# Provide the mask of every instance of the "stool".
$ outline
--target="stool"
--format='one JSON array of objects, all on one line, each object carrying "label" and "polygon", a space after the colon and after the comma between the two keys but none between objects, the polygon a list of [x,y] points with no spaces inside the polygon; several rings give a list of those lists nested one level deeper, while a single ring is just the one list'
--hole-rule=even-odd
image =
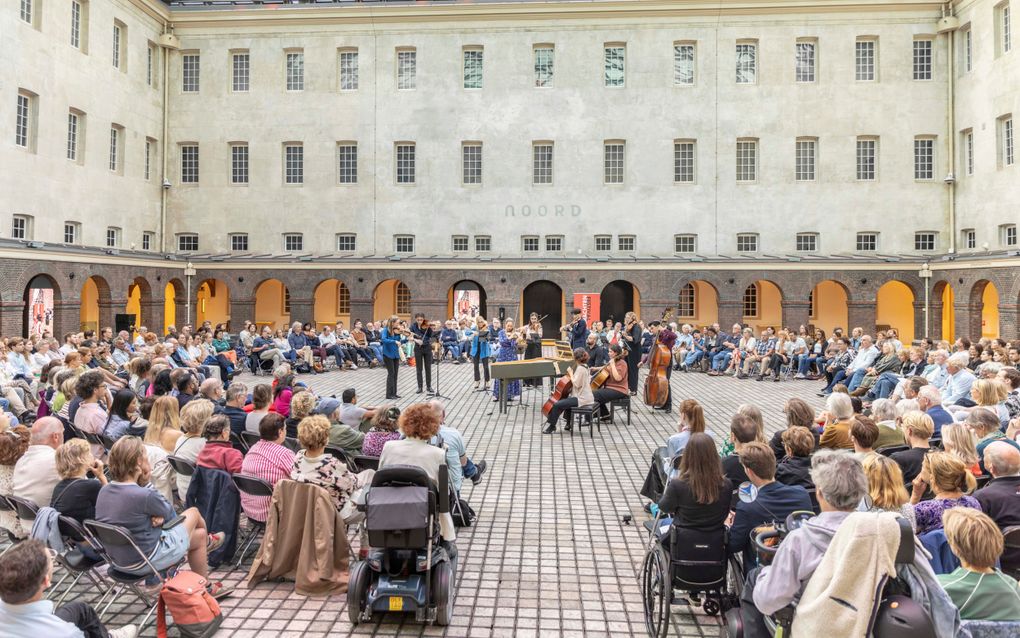
[{"label": "stool", "polygon": [[595,405],[589,406],[569,408],[566,412],[566,420],[568,426],[573,426],[574,422],[574,416],[576,415],[580,417],[577,424],[578,432],[585,425],[589,426],[593,438],[596,425],[601,432],[601,425],[599,421],[594,421],[593,418],[595,409]]},{"label": "stool", "polygon": [[610,422],[615,424],[615,409],[618,405],[626,409],[627,420],[627,424],[631,425],[631,397],[628,396],[623,398],[612,400],[609,404],[609,408]]}]

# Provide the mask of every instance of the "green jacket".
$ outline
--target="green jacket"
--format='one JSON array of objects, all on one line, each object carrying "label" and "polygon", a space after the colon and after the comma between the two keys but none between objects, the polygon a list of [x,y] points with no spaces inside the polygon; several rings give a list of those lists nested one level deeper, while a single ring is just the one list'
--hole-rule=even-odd
[{"label": "green jacket", "polygon": [[977,573],[960,567],[951,573],[938,575],[939,582],[959,609],[961,618],[965,620],[1014,621],[1020,620],[1020,586],[1017,581],[997,570],[990,574]]},{"label": "green jacket", "polygon": [[356,455],[361,454],[362,446],[364,438],[364,434],[342,423],[332,423],[330,428],[329,437],[329,445],[338,447],[351,454]]}]

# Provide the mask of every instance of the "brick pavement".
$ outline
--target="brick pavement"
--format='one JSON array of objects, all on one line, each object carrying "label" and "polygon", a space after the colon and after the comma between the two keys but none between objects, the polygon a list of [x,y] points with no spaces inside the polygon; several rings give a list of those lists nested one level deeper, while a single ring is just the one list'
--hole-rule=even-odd
[{"label": "brick pavement", "polygon": [[[448,423],[462,432],[473,460],[487,459],[491,467],[479,487],[466,482],[463,494],[480,516],[476,525],[459,533],[460,571],[454,619],[450,628],[424,627],[401,615],[377,616],[372,623],[354,628],[348,623],[344,597],[308,598],[294,595],[292,583],[263,583],[250,590],[242,588],[245,571],[218,571],[212,576],[238,588],[234,596],[223,601],[226,618],[218,636],[238,638],[270,634],[278,638],[334,636],[448,636],[469,638],[551,636],[585,638],[646,635],[638,577],[647,542],[640,523],[647,518],[638,493],[648,466],[650,452],[673,432],[676,419],[635,402],[630,427],[620,413],[616,425],[604,425],[599,433],[541,435],[543,391],[524,391],[524,404],[512,405],[507,415],[498,415],[490,395],[473,392],[470,365],[442,365],[441,391],[448,396]],[[729,419],[740,403],[753,402],[763,409],[769,433],[783,426],[782,405],[787,398],[798,395],[818,407],[817,382],[791,381],[775,384],[675,373],[671,382],[677,400],[693,397],[703,403],[709,427],[721,441],[727,436]],[[340,394],[345,387],[356,386],[363,405],[380,404],[384,394],[384,370],[361,370],[301,376],[320,395]],[[717,636],[718,620],[684,606],[674,606],[674,631],[677,636]],[[111,611],[110,626],[138,620],[142,605],[125,596]],[[415,394],[414,369],[403,367],[399,377],[400,408],[425,397]],[[250,386],[259,381],[249,375],[237,378]],[[82,587],[81,600],[98,596]],[[623,524],[624,515],[632,515],[634,523]],[[144,634],[155,635],[151,625]]]}]

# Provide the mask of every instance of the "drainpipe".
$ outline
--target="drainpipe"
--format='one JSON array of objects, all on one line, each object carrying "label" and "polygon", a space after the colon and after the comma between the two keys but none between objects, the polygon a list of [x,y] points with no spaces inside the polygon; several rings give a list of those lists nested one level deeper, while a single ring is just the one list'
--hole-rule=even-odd
[{"label": "drainpipe", "polygon": [[180,41],[173,33],[173,28],[171,24],[164,22],[163,31],[159,38],[159,44],[163,51],[162,62],[162,138],[160,146],[161,176],[160,219],[159,239],[160,253],[167,253],[166,236],[168,191],[170,186],[167,176],[168,148],[168,86],[169,56],[171,51],[180,50]]},{"label": "drainpipe", "polygon": [[938,22],[938,34],[947,36],[948,65],[947,63],[948,75],[946,100],[947,112],[947,129],[948,172],[943,182],[947,185],[948,209],[949,239],[948,254],[955,254],[957,241],[957,226],[955,200],[955,99],[955,33],[959,26],[959,19],[952,14],[952,2],[947,2],[942,8],[942,16]]},{"label": "drainpipe", "polygon": [[925,262],[922,266],[918,274],[922,280],[924,285],[924,336],[929,337],[931,333],[930,281],[932,276],[932,271],[929,262]]}]

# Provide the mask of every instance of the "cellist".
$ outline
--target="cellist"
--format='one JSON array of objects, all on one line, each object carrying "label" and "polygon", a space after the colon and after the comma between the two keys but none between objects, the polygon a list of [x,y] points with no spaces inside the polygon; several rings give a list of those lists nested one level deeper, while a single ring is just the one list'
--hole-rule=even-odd
[{"label": "cellist", "polygon": [[[557,429],[556,425],[562,412],[569,408],[589,406],[593,405],[595,401],[590,385],[591,381],[591,374],[587,364],[589,357],[588,352],[583,348],[574,348],[573,355],[576,365],[568,372],[571,381],[570,396],[556,401],[552,405],[547,418],[547,426],[543,431],[544,435],[554,433]],[[572,430],[571,425],[566,425],[564,429],[568,431]]]},{"label": "cellist", "polygon": [[670,413],[672,412],[672,397],[671,386],[669,383],[673,366],[672,363],[672,356],[673,348],[677,339],[677,334],[673,331],[668,323],[662,322],[652,322],[650,328],[657,342],[665,346],[670,353],[670,361],[666,369],[667,384],[669,388],[668,396],[663,406],[654,408]]},{"label": "cellist", "polygon": [[627,398],[629,393],[628,380],[628,363],[622,347],[618,342],[610,346],[610,359],[608,364],[609,376],[604,385],[593,392],[594,398],[599,410],[599,418],[608,418],[609,412],[607,405],[612,401]]}]

